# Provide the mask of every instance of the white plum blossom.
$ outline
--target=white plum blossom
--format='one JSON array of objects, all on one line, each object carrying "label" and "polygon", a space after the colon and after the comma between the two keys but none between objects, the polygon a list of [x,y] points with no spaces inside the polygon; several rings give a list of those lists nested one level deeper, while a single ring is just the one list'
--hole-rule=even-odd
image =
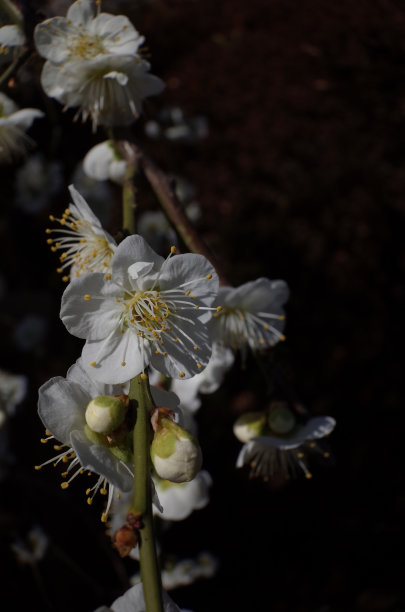
[{"label": "white plum blossom", "polygon": [[[133,456],[132,452],[131,415],[126,419],[115,437],[113,432],[107,436],[96,433],[89,428],[86,418],[86,409],[91,400],[100,396],[125,395],[129,388],[129,384],[106,385],[89,378],[79,359],[68,371],[66,378],[58,376],[51,379],[40,387],[39,392],[38,413],[47,431],[47,437],[43,441],[58,439],[62,444],[57,449],[61,453],[36,468],[39,469],[48,463],[68,465],[62,475],[64,479],[61,486],[66,489],[71,481],[85,469],[99,476],[96,485],[86,491],[90,503],[99,489],[104,494],[108,493],[107,510],[103,513],[102,520],[106,520],[115,489],[121,492],[133,490]],[[177,397],[159,388],[151,387],[152,398],[157,404],[166,406],[174,412],[177,408]]]},{"label": "white plum blossom", "polygon": [[101,272],[108,276],[110,269],[111,260],[116,248],[116,242],[108,232],[104,230],[99,220],[94,214],[85,200],[72,184],[69,189],[73,201],[65,211],[60,219],[50,216],[50,221],[57,221],[61,227],[46,230],[46,234],[56,234],[56,238],[48,238],[47,242],[53,251],[63,250],[59,258],[61,264],[57,271],[62,274],[67,267],[70,271],[70,275],[63,278],[67,281],[71,278],[76,278],[89,273]]},{"label": "white plum blossom", "polygon": [[103,382],[125,382],[144,370],[149,363],[157,370],[167,376],[185,378],[194,375],[205,367],[210,358],[211,346],[206,324],[211,316],[212,305],[218,291],[218,277],[213,267],[204,256],[196,254],[182,254],[164,259],[153,251],[141,236],[133,235],[126,238],[119,244],[111,261],[111,274],[107,276],[97,272],[71,280],[62,297],[61,318],[70,333],[86,340],[82,353],[83,364],[92,377]]},{"label": "white plum blossom", "polygon": [[[276,478],[287,478],[297,475],[301,470],[308,479],[312,477],[307,464],[309,455],[316,453],[326,458],[329,457],[329,452],[324,450],[316,441],[327,437],[333,430],[336,424],[335,419],[329,416],[323,416],[311,418],[304,424],[297,424],[294,416],[291,414],[292,419],[287,415],[288,409],[283,406],[279,407],[284,414],[278,415],[273,419],[271,411],[268,420],[268,429],[262,432],[259,436],[253,437],[244,444],[237,458],[236,467],[240,468],[246,465],[250,466],[250,476],[255,477],[260,476],[266,481]],[[237,429],[233,431],[237,436]],[[280,410],[277,406],[276,411]]]},{"label": "white plum blossom", "polygon": [[128,165],[127,161],[120,156],[114,147],[113,141],[107,140],[96,145],[88,151],[83,161],[83,171],[91,178],[99,181],[110,180],[119,184],[123,182],[126,174]]},{"label": "white plum blossom", "polygon": [[[142,583],[137,583],[128,590],[126,591],[124,595],[119,597],[112,603],[110,607],[104,606],[98,608],[93,612],[146,612],[146,607],[144,599]],[[166,592],[162,590],[163,606],[163,612],[181,612],[180,608],[176,605]]]},{"label": "white plum blossom", "polygon": [[225,286],[221,286],[218,293],[217,303],[222,305],[222,310],[214,315],[210,323],[213,341],[220,343],[234,350],[240,350],[244,356],[247,345],[254,351],[261,350],[274,345],[279,341],[284,339],[283,331],[285,318],[282,306],[288,299],[289,292],[287,284],[282,280],[270,280],[266,278],[260,278],[253,281],[248,282],[236,288]]},{"label": "white plum blossom", "polygon": [[16,407],[19,404],[23,401],[27,393],[28,381],[27,377],[21,374],[16,374],[0,369],[0,427],[4,424],[8,417],[14,415]]},{"label": "white plum blossom", "polygon": [[29,129],[36,118],[40,118],[45,115],[41,110],[33,108],[25,108],[19,110],[16,104],[2,92],[0,92],[0,163],[10,163],[25,155],[27,149],[33,145],[32,139],[28,137],[25,132]]},{"label": "white plum blossom", "polygon": [[38,53],[46,59],[41,76],[41,82],[45,92],[51,97],[55,98],[67,107],[80,107],[77,116],[81,114],[84,122],[90,115],[93,123],[93,130],[98,124],[109,125],[128,125],[139,116],[144,98],[161,92],[164,86],[162,81],[149,73],[150,64],[139,55],[139,48],[144,41],[144,37],[140,36],[126,16],[98,12],[96,16],[91,0],[79,0],[72,4],[65,17],[54,17],[46,20],[35,27],[34,38]]}]

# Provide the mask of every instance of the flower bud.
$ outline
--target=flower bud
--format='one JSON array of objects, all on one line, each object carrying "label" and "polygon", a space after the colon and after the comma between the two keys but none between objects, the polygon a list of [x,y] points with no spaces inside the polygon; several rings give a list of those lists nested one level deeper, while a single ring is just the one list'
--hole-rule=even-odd
[{"label": "flower bud", "polygon": [[124,420],[126,413],[126,408],[123,402],[118,397],[106,396],[98,396],[90,401],[86,408],[85,417],[86,422],[89,428],[94,432],[102,434],[108,434],[112,432],[120,426]]},{"label": "flower bud", "polygon": [[296,419],[292,411],[288,408],[287,404],[283,403],[274,404],[270,411],[268,418],[268,424],[271,430],[275,433],[281,435],[285,434],[290,433],[295,426],[296,422]]},{"label": "flower bud", "polygon": [[154,436],[151,447],[151,458],[158,476],[163,479],[176,483],[188,482],[195,478],[202,465],[202,455],[200,447],[195,437],[186,430],[171,420],[166,418],[161,418],[159,422],[159,427]]},{"label": "flower bud", "polygon": [[266,425],[266,415],[262,412],[248,412],[241,415],[235,422],[233,428],[234,435],[242,442],[245,443],[252,439],[261,435]]}]

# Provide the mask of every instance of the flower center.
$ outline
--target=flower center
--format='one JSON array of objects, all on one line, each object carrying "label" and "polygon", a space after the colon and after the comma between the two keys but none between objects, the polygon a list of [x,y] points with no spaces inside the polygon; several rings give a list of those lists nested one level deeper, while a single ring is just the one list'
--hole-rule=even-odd
[{"label": "flower center", "polygon": [[169,306],[174,307],[171,303],[164,300],[158,291],[152,290],[147,291],[139,291],[132,294],[125,300],[122,321],[123,325],[137,332],[138,335],[152,342],[159,341],[163,332],[168,331],[166,320],[170,315],[171,311]]},{"label": "flower center", "polygon": [[77,36],[73,38],[69,47],[71,58],[69,59],[90,59],[105,52],[101,38],[97,36],[90,36],[84,33],[80,32]]}]

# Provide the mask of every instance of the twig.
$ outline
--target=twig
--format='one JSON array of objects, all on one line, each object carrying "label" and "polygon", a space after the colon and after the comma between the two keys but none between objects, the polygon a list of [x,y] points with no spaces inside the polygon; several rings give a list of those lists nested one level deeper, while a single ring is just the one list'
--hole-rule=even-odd
[{"label": "twig", "polygon": [[174,225],[188,249],[192,252],[204,255],[214,266],[217,272],[221,286],[230,284],[223,273],[219,268],[218,263],[210,251],[188,219],[175,193],[170,180],[164,172],[135,144],[125,140],[120,140],[116,142],[116,147],[123,157],[133,166],[142,168],[145,175],[156,195],[162,207],[171,221]]}]

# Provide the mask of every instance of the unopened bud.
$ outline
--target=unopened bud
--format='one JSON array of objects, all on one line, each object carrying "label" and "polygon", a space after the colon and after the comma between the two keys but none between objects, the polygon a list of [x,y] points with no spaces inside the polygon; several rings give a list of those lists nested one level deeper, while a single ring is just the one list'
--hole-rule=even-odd
[{"label": "unopened bud", "polygon": [[285,434],[290,433],[295,426],[296,422],[295,416],[285,403],[277,403],[270,408],[270,412],[268,418],[268,424],[271,430],[275,433],[281,435]]},{"label": "unopened bud", "polygon": [[161,418],[159,424],[159,428],[155,433],[151,447],[151,458],[158,476],[163,479],[176,483],[188,482],[195,478],[202,465],[202,455],[200,447],[195,437],[186,430],[171,420],[166,418]]},{"label": "unopened bud", "polygon": [[98,396],[90,401],[86,408],[85,417],[86,422],[90,429],[96,433],[107,434],[111,433],[121,425],[125,418],[126,412],[126,407],[120,398],[111,396]]},{"label": "unopened bud", "polygon": [[234,424],[233,429],[234,434],[241,442],[245,443],[252,439],[261,435],[266,425],[266,415],[262,412],[247,412],[239,417]]}]

